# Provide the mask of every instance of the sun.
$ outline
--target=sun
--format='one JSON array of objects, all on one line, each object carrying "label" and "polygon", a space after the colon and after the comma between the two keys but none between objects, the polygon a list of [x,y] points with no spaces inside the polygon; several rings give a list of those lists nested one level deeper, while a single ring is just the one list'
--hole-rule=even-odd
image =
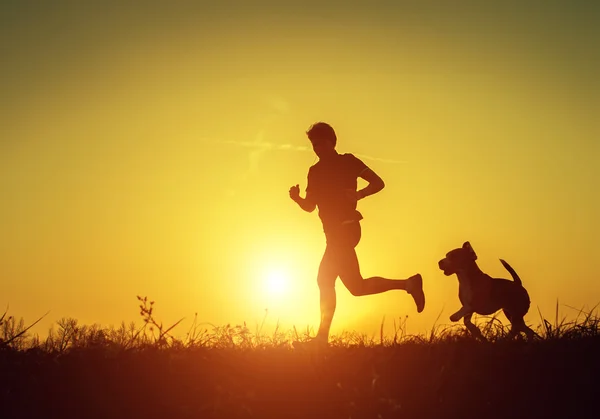
[{"label": "sun", "polygon": [[264,292],[271,297],[281,297],[285,295],[289,292],[290,284],[290,279],[288,274],[284,270],[280,269],[272,269],[267,272],[264,281]]}]

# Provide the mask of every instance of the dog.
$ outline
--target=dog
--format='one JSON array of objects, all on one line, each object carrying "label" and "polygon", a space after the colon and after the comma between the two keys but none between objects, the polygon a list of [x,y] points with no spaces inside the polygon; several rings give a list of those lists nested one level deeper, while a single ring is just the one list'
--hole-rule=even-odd
[{"label": "dog", "polygon": [[525,324],[524,317],[530,307],[530,298],[519,277],[512,267],[500,258],[500,262],[511,275],[514,281],[498,278],[493,278],[481,271],[476,262],[477,256],[470,243],[466,241],[461,248],[454,249],[447,253],[445,258],[439,261],[439,267],[447,277],[456,274],[459,282],[459,297],[462,307],[449,317],[452,322],[458,321],[462,318],[467,329],[478,339],[486,340],[480,330],[471,320],[474,313],[482,315],[490,315],[501,309],[511,323],[511,330],[506,338],[512,339],[523,331],[529,340],[535,335],[534,331]]}]

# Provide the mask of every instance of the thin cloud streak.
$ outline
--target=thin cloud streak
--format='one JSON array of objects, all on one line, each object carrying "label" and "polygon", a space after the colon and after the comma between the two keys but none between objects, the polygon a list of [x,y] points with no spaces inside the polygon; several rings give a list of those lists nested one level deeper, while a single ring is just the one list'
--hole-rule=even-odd
[{"label": "thin cloud streak", "polygon": [[407,163],[407,161],[405,160],[398,160],[378,157],[361,154],[355,153],[353,153],[355,156],[366,160],[376,161],[385,163],[398,164]]},{"label": "thin cloud streak", "polygon": [[275,143],[262,141],[262,142],[245,141],[225,140],[217,140],[216,143],[225,144],[230,144],[248,148],[251,148],[267,150],[276,150],[299,151],[307,151],[310,149],[305,146],[297,146],[290,144],[277,144]]},{"label": "thin cloud streak", "polygon": [[[229,144],[247,148],[258,149],[262,151],[275,150],[305,152],[310,150],[310,147],[287,144],[280,144],[262,141],[261,142],[249,141],[223,140],[214,140],[211,142],[222,144]],[[399,164],[406,163],[406,160],[399,160],[374,156],[364,154],[352,153],[358,157],[367,160],[393,164]]]}]

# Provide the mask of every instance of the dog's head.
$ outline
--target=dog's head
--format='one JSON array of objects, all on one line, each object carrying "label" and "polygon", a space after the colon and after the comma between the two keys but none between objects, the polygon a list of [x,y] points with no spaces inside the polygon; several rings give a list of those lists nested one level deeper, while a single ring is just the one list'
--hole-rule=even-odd
[{"label": "dog's head", "polygon": [[463,244],[461,248],[454,249],[447,253],[445,258],[439,261],[438,266],[444,273],[447,276],[457,273],[460,269],[474,264],[478,257],[468,241]]}]

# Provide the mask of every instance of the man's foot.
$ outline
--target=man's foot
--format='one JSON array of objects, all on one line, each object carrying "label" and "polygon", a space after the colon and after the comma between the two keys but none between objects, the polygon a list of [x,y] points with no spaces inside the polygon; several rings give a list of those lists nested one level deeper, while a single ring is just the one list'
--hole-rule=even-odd
[{"label": "man's foot", "polygon": [[324,339],[317,336],[317,337],[311,339],[306,341],[293,341],[292,344],[295,349],[300,350],[313,351],[317,351],[328,347],[328,342]]},{"label": "man's foot", "polygon": [[423,311],[425,304],[425,298],[422,286],[422,277],[419,273],[407,279],[406,290],[413,298],[417,307],[417,312],[420,313]]}]

